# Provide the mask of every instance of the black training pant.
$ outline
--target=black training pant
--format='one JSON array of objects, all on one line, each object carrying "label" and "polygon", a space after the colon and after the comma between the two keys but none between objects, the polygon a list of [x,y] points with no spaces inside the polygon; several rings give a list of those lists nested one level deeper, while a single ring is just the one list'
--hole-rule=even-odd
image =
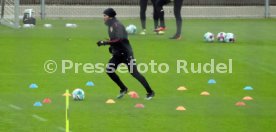
[{"label": "black training pant", "polygon": [[120,63],[121,65],[122,63],[127,65],[128,69],[132,76],[138,80],[144,87],[146,89],[147,93],[152,93],[152,90],[145,78],[139,73],[137,67],[135,63],[135,61],[133,61],[134,63],[135,64],[131,64],[131,60],[133,60],[135,59],[132,57],[134,56],[127,56],[123,54],[121,55],[114,55],[109,61],[109,63],[107,67],[106,71],[109,77],[119,86],[121,90],[123,90],[127,88],[116,73],[115,72]]},{"label": "black training pant", "polygon": [[[140,0],[140,16],[141,24],[143,29],[146,29],[146,12],[147,8],[148,0]],[[153,7],[153,12],[154,26],[155,30],[157,28],[159,24],[158,23],[159,17],[159,13],[157,12],[156,5],[156,1],[158,0],[151,0]],[[162,16],[161,14],[160,21],[160,25],[163,26],[164,26],[164,12]],[[160,10],[163,9],[162,7]],[[161,21],[162,19],[163,23]]]},{"label": "black training pant", "polygon": [[156,18],[160,20],[160,25],[161,27],[165,27],[165,22],[164,17],[165,13],[164,12],[163,7],[165,3],[165,1],[163,0],[155,0],[155,4],[153,5],[155,5],[156,13],[158,18]]},{"label": "black training pant", "polygon": [[181,10],[182,6],[183,0],[174,0],[174,14],[176,21],[176,29],[177,27],[176,35],[180,35],[181,34],[182,24]]}]

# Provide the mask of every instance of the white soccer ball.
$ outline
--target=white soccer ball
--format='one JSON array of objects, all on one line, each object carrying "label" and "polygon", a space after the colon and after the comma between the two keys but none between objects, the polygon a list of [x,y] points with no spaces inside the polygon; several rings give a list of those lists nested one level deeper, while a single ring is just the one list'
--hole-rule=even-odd
[{"label": "white soccer ball", "polygon": [[78,25],[77,24],[67,23],[66,22],[65,27],[70,28],[76,28]]},{"label": "white soccer ball", "polygon": [[225,42],[227,43],[231,43],[235,42],[235,37],[233,33],[226,33]]},{"label": "white soccer ball", "polygon": [[73,99],[76,101],[80,101],[84,100],[85,96],[85,94],[83,90],[79,88],[75,89],[72,93]]},{"label": "white soccer ball", "polygon": [[224,32],[219,32],[217,35],[217,40],[220,42],[224,42],[225,41],[226,33]]},{"label": "white soccer ball", "polygon": [[127,33],[130,34],[135,34],[137,30],[136,26],[132,24],[131,24],[127,26],[126,29]]},{"label": "white soccer ball", "polygon": [[208,32],[204,34],[204,40],[207,42],[213,42],[214,40],[214,34],[210,32]]},{"label": "white soccer ball", "polygon": [[47,28],[51,28],[52,26],[52,24],[44,24],[44,27]]},{"label": "white soccer ball", "polygon": [[23,28],[33,28],[35,26],[32,24],[25,24],[24,23]]}]

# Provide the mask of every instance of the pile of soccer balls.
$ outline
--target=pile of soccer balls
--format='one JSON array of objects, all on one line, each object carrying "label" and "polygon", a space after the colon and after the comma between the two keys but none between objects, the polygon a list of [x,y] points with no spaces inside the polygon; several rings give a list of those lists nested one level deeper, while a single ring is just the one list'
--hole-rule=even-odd
[{"label": "pile of soccer balls", "polygon": [[213,33],[209,32],[208,32],[204,34],[204,41],[209,42],[214,42],[216,38],[218,42],[233,43],[235,42],[235,37],[233,33],[231,33],[219,32],[216,37],[215,39],[215,35]]}]

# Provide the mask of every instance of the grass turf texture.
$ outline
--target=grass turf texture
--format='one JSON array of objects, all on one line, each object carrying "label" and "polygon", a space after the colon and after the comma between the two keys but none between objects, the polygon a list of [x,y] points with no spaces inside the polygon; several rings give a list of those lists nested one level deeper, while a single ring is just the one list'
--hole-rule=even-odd
[{"label": "grass turf texture", "polygon": [[[105,104],[106,99],[114,98],[118,93],[119,89],[106,74],[90,73],[84,73],[81,67],[78,74],[72,69],[63,74],[60,67],[61,60],[66,59],[79,63],[106,63],[109,59],[108,47],[97,47],[95,43],[99,40],[107,38],[107,29],[101,20],[53,20],[39,21],[37,26],[32,29],[11,29],[0,25],[0,51],[1,55],[0,66],[0,85],[1,89],[0,96],[0,131],[6,131],[10,132],[17,131],[24,132],[37,131],[58,132],[63,130],[59,127],[65,127],[65,99],[62,95],[69,88],[71,92],[76,88],[83,88],[86,93],[85,101],[77,102],[70,99],[70,129],[74,132],[80,132],[101,131],[105,132],[116,131],[120,132],[127,131],[141,131],[164,132],[171,131],[175,132],[190,131],[272,131],[276,129],[275,125],[276,121],[275,89],[274,89],[276,65],[274,56],[276,55],[275,19],[209,20],[183,20],[183,35],[180,41],[167,39],[175,33],[175,20],[166,20],[168,29],[165,35],[156,35],[151,31],[152,21],[147,22],[148,29],[146,36],[130,35],[129,37],[138,63],[148,63],[153,60],[158,63],[169,63],[170,69],[168,74],[156,73],[144,73],[145,77],[156,92],[156,97],[150,101],[144,101],[145,92],[142,86],[129,74],[118,74],[131,90],[137,91],[141,98],[137,99],[132,99],[126,96],[121,100],[115,100],[116,104]],[[209,62],[212,58],[218,63],[222,62],[227,63],[229,59],[233,59],[233,74],[208,74],[176,73],[176,63],[178,59],[190,62]],[[235,33],[237,42],[235,44],[207,43],[203,42],[203,34],[208,31],[215,33],[223,31]],[[51,74],[44,72],[43,65],[46,60],[56,60],[59,66],[56,73]],[[249,101],[245,107],[236,107],[235,103],[248,95],[253,97],[254,101]],[[52,104],[45,104],[41,107],[33,107],[34,103],[48,97],[52,99]],[[134,24],[139,28],[139,19],[131,20],[121,19],[123,25]],[[76,23],[80,27],[73,29],[65,28],[65,23]],[[183,84],[189,90],[181,93],[175,89]],[[182,104],[187,110],[183,112],[176,111],[175,108]],[[53,28],[47,30],[43,26],[44,22],[53,24]],[[32,83],[37,83],[39,88],[34,90],[27,87]],[[136,103],[144,103],[145,109],[134,108]],[[89,79],[95,83],[94,87],[84,86]],[[218,84],[208,85],[207,81],[212,78],[216,80]],[[198,95],[203,91],[208,91],[211,95],[206,97]],[[254,91],[244,91],[243,88],[248,85],[252,86]],[[32,116],[37,115],[48,120],[42,122]],[[23,109],[18,110],[8,106],[12,104],[18,106]]]}]

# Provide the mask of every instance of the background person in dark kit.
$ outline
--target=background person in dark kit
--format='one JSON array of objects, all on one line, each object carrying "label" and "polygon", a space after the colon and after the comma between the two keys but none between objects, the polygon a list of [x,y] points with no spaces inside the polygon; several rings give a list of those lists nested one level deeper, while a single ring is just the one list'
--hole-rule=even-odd
[{"label": "background person in dark kit", "polygon": [[[153,14],[154,28],[154,32],[156,32],[158,34],[163,34],[166,29],[164,14],[165,15],[163,8],[163,6],[169,3],[171,1],[169,0],[151,0],[153,7]],[[142,30],[140,33],[141,35],[145,35],[146,33],[146,13],[148,2],[148,0],[140,0],[140,4],[139,2],[140,8],[140,18],[141,22]]]},{"label": "background person in dark kit", "polygon": [[177,29],[175,34],[173,34],[175,35],[169,38],[171,39],[177,39],[177,40],[181,39],[182,25],[181,9],[182,8],[183,0],[174,0],[174,14],[176,21],[176,29]]},{"label": "background person in dark kit", "polygon": [[[145,35],[146,33],[146,13],[148,2],[148,0],[140,0],[139,4],[140,6],[140,18],[142,30],[140,33],[141,35]],[[153,17],[154,21],[156,20],[154,18],[156,17]],[[154,7],[153,5],[153,9],[154,11]],[[155,0],[150,0],[153,1]]]},{"label": "background person in dark kit", "polygon": [[164,16],[165,14],[163,7],[165,5],[169,3],[171,1],[169,0],[155,0],[155,3],[153,3],[155,6],[156,17],[159,19],[160,23],[159,25],[157,20],[157,22],[154,22],[155,28],[155,32],[159,34],[163,34],[166,29],[165,20]]},{"label": "background person in dark kit", "polygon": [[[157,5],[155,4],[159,3],[160,0],[151,0],[153,7],[153,13],[154,27],[154,31],[157,32],[156,30],[159,28],[163,31],[165,29],[164,16],[164,12],[163,15],[161,11],[157,11]],[[142,29],[143,30],[139,33],[142,35],[145,35],[146,33],[146,13],[148,2],[148,0],[140,0],[140,4],[139,2],[140,8],[140,18]],[[161,3],[162,7],[158,6],[158,10],[159,10],[163,9],[163,5]],[[159,26],[159,22],[160,20],[160,24]]]},{"label": "background person in dark kit", "polygon": [[106,41],[101,40],[97,42],[97,45],[100,46],[106,45],[110,45],[109,51],[111,52],[112,56],[106,69],[108,71],[106,71],[108,75],[120,88],[120,92],[118,96],[116,97],[119,99],[123,97],[128,91],[128,89],[124,84],[119,77],[115,72],[119,64],[123,63],[127,65],[128,69],[132,76],[138,80],[144,87],[147,92],[146,98],[144,99],[151,100],[154,96],[155,94],[153,90],[152,90],[144,76],[139,73],[136,65],[135,62],[132,49],[128,39],[128,35],[126,31],[124,26],[116,19],[116,13],[114,9],[110,8],[106,9],[103,13],[104,15],[104,21],[105,23],[108,27],[108,32],[110,40]]}]

